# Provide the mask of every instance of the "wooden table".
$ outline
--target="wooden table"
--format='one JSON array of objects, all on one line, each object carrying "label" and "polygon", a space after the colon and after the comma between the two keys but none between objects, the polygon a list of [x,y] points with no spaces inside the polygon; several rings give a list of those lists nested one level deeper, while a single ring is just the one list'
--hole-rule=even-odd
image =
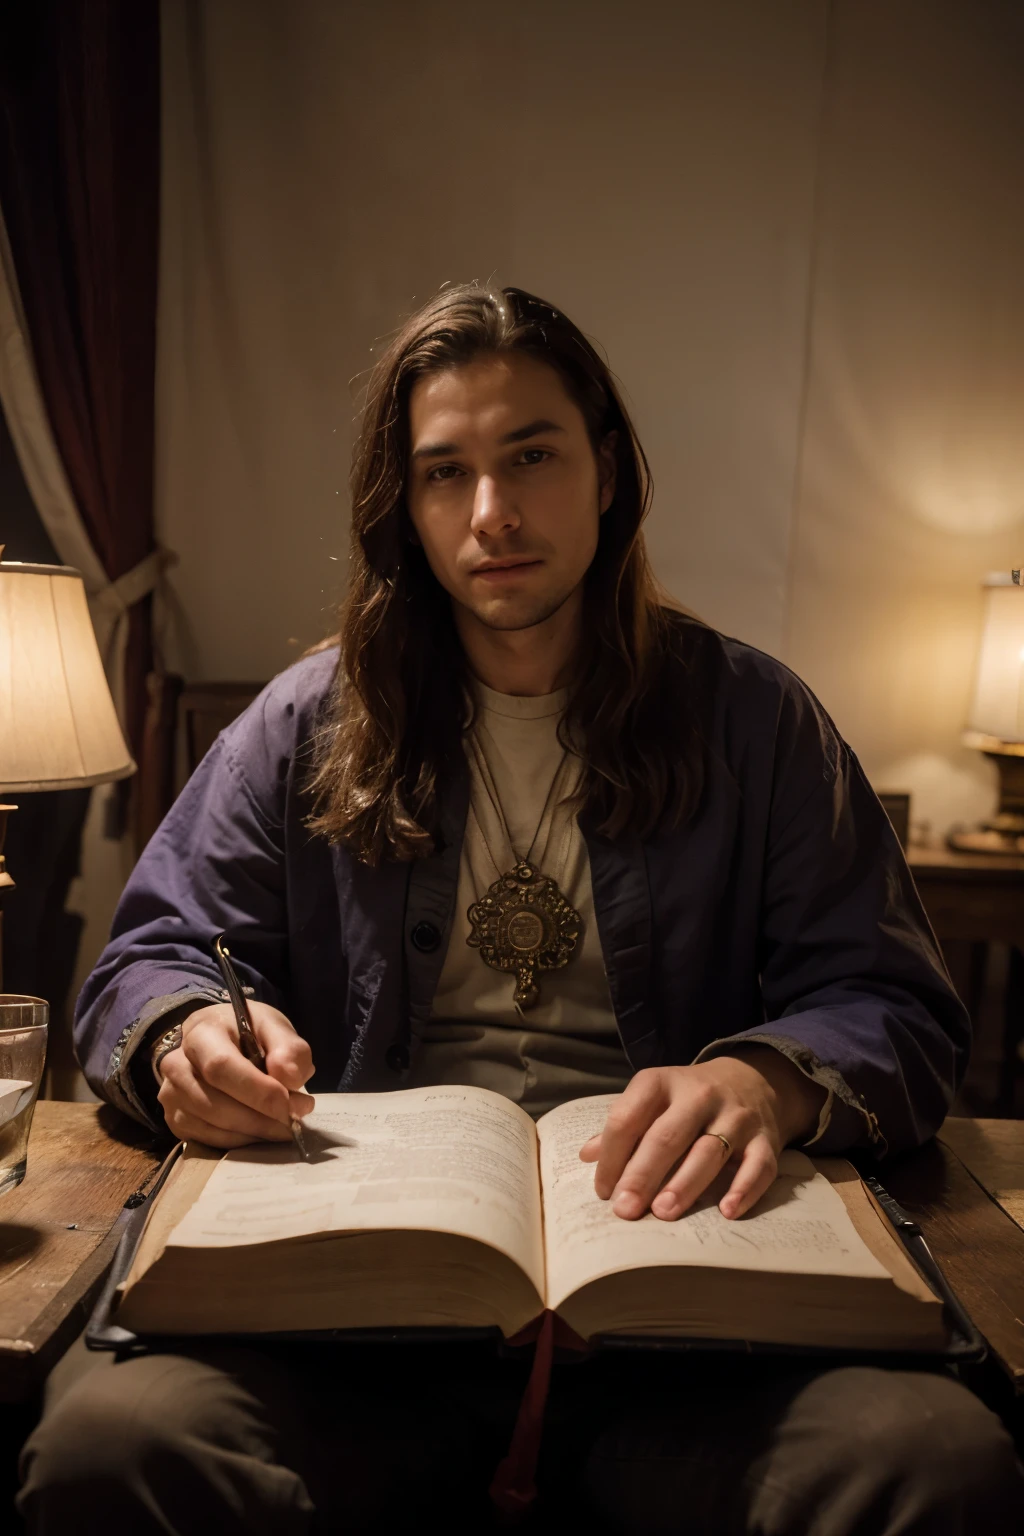
[{"label": "wooden table", "polygon": [[1010,946],[1010,967],[1004,1003],[1004,1022],[996,1108],[1003,1114],[1012,1114],[1016,1080],[1020,1067],[1017,1048],[1024,1035],[1024,858],[958,853],[945,849],[924,849],[912,845],[906,854],[921,897],[941,945],[954,983],[975,1020],[982,995],[987,944],[1001,942]]},{"label": "wooden table", "polygon": [[27,1398],[38,1388],[47,1372],[81,1330],[113,1256],[112,1228],[128,1196],[150,1178],[163,1156],[155,1137],[107,1106],[42,1100],[36,1106],[29,1147],[27,1176],[19,1188],[0,1197],[0,1403]]},{"label": "wooden table", "polygon": [[[38,1104],[30,1143],[28,1176],[20,1189],[0,1199],[0,1400],[11,1402],[31,1396],[82,1326],[114,1250],[109,1234],[128,1194],[151,1177],[160,1162],[160,1147],[144,1131],[105,1106],[43,1101]],[[948,1120],[938,1141],[887,1166],[883,1182],[919,1221],[937,1257],[1016,1392],[1024,1394],[1024,1121]]]},{"label": "wooden table", "polygon": [[961,854],[942,848],[934,849],[911,846],[907,852],[908,861],[930,919],[940,940],[1024,944],[1024,858],[977,854]]},{"label": "wooden table", "polygon": [[948,1118],[935,1141],[886,1165],[879,1173],[887,1189],[919,1223],[932,1250],[952,1286],[990,1346],[991,1355],[1008,1378],[1015,1394],[1024,1397],[1024,1121]]}]

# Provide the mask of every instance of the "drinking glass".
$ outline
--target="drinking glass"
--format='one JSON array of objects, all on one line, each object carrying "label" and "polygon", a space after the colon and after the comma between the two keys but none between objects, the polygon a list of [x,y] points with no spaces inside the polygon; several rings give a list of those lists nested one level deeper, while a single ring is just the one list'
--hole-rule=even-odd
[{"label": "drinking glass", "polygon": [[42,1079],[47,1041],[48,1003],[35,997],[0,993],[0,1194],[16,1188],[25,1176],[29,1134],[35,1105]]}]

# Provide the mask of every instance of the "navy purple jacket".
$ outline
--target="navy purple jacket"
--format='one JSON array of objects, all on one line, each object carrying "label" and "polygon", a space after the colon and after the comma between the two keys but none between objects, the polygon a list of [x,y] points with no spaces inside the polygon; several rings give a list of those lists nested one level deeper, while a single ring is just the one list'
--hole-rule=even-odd
[{"label": "navy purple jacket", "polygon": [[[634,1070],[725,1054],[737,1038],[772,1044],[835,1094],[831,1122],[815,1151],[868,1147],[879,1155],[920,1144],[939,1128],[966,1066],[971,1026],[953,990],[892,827],[854,757],[812,694],[783,665],[738,642],[702,629],[693,652],[706,696],[706,779],[697,812],[681,830],[609,841],[581,822],[589,852],[598,929],[621,1041]],[[122,895],[109,943],[78,999],[75,1047],[92,1088],[141,1120],[157,1114],[140,1045],[184,1010],[224,997],[211,953],[212,937],[224,930],[243,978],[257,997],[280,1008],[310,1043],[316,1068],[312,1091],[368,1091],[402,1087],[410,1061],[411,1021],[428,1018],[451,930],[469,778],[457,769],[444,792],[440,850],[428,859],[369,868],[308,830],[311,743],[334,685],[337,651],[314,653],[279,676],[218,739],[144,851]]]}]

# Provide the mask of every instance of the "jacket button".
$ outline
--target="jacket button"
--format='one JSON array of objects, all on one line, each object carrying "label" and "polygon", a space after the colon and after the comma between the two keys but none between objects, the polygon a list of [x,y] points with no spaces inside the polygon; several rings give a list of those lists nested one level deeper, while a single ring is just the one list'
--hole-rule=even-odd
[{"label": "jacket button", "polygon": [[425,921],[420,921],[413,928],[411,932],[411,941],[415,948],[421,952],[428,953],[435,951],[440,944],[441,936],[439,929],[432,923]]},{"label": "jacket button", "polygon": [[406,1045],[396,1042],[389,1047],[385,1056],[385,1061],[388,1068],[395,1073],[403,1073],[410,1065],[410,1052]]}]

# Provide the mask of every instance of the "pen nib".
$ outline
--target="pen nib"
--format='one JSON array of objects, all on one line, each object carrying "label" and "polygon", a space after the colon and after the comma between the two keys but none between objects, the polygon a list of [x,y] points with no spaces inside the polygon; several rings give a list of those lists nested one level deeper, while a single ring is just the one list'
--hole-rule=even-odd
[{"label": "pen nib", "polygon": [[291,1133],[294,1141],[299,1153],[300,1159],[309,1162],[309,1155],[304,1140],[302,1131],[301,1122],[297,1117],[291,1117],[290,1122]]}]

